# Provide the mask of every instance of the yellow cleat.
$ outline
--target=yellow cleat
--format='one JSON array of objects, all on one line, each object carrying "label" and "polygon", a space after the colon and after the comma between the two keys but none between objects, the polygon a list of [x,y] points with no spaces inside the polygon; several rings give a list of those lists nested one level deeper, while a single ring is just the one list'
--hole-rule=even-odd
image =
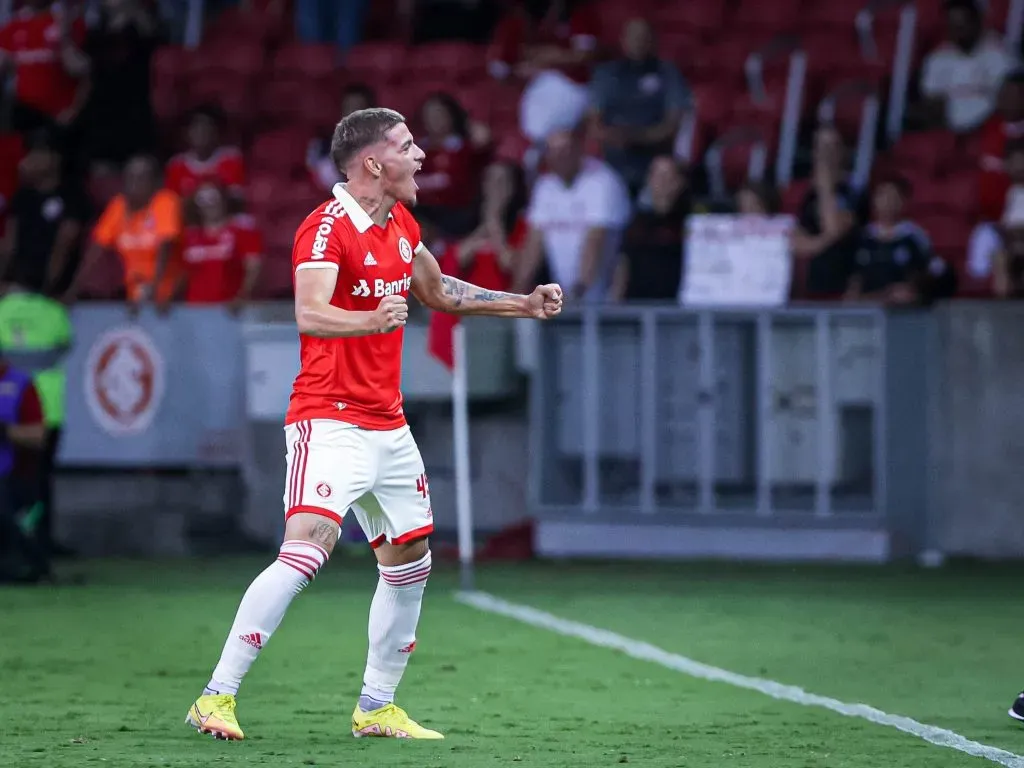
[{"label": "yellow cleat", "polygon": [[235,713],[236,705],[236,699],[234,695],[228,694],[217,695],[203,695],[199,697],[190,709],[186,718],[186,723],[197,729],[201,733],[211,735],[220,740],[244,740],[244,734],[239,724]]},{"label": "yellow cleat", "polygon": [[357,704],[353,713],[352,722],[352,735],[358,738],[369,737],[424,739],[444,739],[441,733],[425,728],[410,718],[405,711],[392,703],[378,709],[367,712],[362,711]]}]

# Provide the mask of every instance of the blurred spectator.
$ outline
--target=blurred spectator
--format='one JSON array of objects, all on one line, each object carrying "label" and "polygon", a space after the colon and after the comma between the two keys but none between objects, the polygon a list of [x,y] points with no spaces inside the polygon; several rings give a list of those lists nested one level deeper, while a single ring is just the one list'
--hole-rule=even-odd
[{"label": "blurred spectator", "polygon": [[623,58],[597,66],[591,86],[591,106],[594,123],[603,148],[605,160],[622,176],[634,193],[642,186],[651,160],[657,155],[671,150],[685,111],[689,108],[691,99],[688,87],[674,64],[658,58],[652,28],[644,19],[633,19],[624,28],[622,38]]},{"label": "blurred spectator", "polygon": [[495,32],[489,71],[498,79],[514,77],[528,82],[520,108],[520,129],[532,142],[543,142],[551,132],[573,128],[584,115],[588,105],[587,85],[591,76],[591,67],[596,57],[600,35],[600,17],[587,0],[524,0],[515,4],[501,20]]},{"label": "blurred spectator", "polygon": [[150,59],[161,41],[159,21],[143,0],[103,0],[97,24],[89,30],[85,43],[85,51],[91,62],[93,81],[92,91],[83,115],[84,149],[92,163],[101,166],[95,170],[109,174],[119,173],[127,158],[140,153],[153,151],[155,144],[155,128],[150,96]]},{"label": "blurred spectator", "polygon": [[927,234],[917,225],[903,218],[904,203],[911,192],[908,183],[899,177],[878,182],[872,198],[872,220],[860,233],[850,273],[846,295],[847,300],[875,300],[891,305],[921,304],[940,295],[951,295],[955,286],[949,285],[954,278],[952,271],[942,260],[934,256]]},{"label": "blurred spectator", "polygon": [[205,183],[195,192],[194,201],[198,211],[198,224],[184,229],[182,254],[184,267],[181,282],[186,302],[192,304],[228,304],[232,311],[239,311],[250,299],[260,271],[262,255],[262,242],[257,231],[232,223],[224,190],[212,183]]},{"label": "blurred spectator", "polygon": [[302,42],[311,43],[336,44],[342,52],[347,51],[361,39],[365,14],[371,0],[294,0],[296,34]]},{"label": "blurred spectator", "polygon": [[44,447],[46,433],[41,405],[37,391],[29,375],[11,366],[4,357],[0,357],[0,451],[0,583],[23,582],[36,582],[50,575],[50,565],[44,549],[35,539],[24,532],[19,524],[19,517],[24,501],[25,477],[19,477],[17,462],[19,452],[40,450]]},{"label": "blurred spectator", "polygon": [[185,152],[175,155],[167,164],[165,175],[165,186],[183,200],[188,200],[202,183],[211,182],[221,185],[228,191],[233,212],[239,212],[244,206],[244,187],[246,176],[243,155],[237,147],[222,145],[221,133],[224,123],[223,113],[216,107],[206,106],[193,110],[188,121],[186,136],[188,148]]},{"label": "blurred spectator", "polygon": [[17,468],[22,488],[23,506],[29,509],[20,522],[23,532],[31,533],[42,548],[51,555],[71,554],[66,548],[58,546],[54,538],[53,489],[54,473],[64,418],[65,376],[63,364],[72,340],[72,327],[68,311],[62,303],[24,290],[18,286],[10,286],[0,298],[0,348],[9,364],[32,376],[46,428],[46,439],[42,451],[18,456]]},{"label": "blurred spectator", "polygon": [[994,295],[1000,298],[1024,298],[1024,198],[1017,196],[1013,208],[1009,210],[1003,222],[1002,235],[994,255],[992,287]]},{"label": "blurred spectator", "polygon": [[855,226],[861,224],[859,195],[845,178],[845,150],[839,133],[832,127],[822,126],[815,132],[813,152],[812,185],[801,204],[796,227],[793,234],[792,245],[795,257],[808,260],[808,290],[814,294],[840,294],[846,289],[847,270],[856,240]]},{"label": "blurred spectator", "polygon": [[982,222],[972,233],[968,249],[967,275],[976,280],[991,279],[992,292],[997,296],[1018,298],[1024,295],[1024,212],[1024,139],[1018,139],[1007,146],[1005,169],[1011,184],[1005,196],[1005,203],[999,222]]},{"label": "blurred spectator", "polygon": [[[330,192],[336,183],[343,181],[342,177],[330,155],[331,136],[315,138],[311,141],[307,151],[307,168],[315,183],[325,191]],[[355,111],[377,106],[377,101],[374,91],[370,86],[360,83],[347,85],[342,94],[341,114],[339,121]]]},{"label": "blurred spectator", "polygon": [[430,95],[421,109],[421,121],[425,134],[416,141],[427,155],[416,178],[418,187],[417,217],[430,223],[444,235],[458,237],[466,234],[472,227],[477,214],[476,207],[479,191],[483,153],[488,135],[472,134],[468,115],[456,99],[447,93],[440,92]]},{"label": "blurred spectator", "polygon": [[581,125],[574,130],[554,132],[547,140],[547,163],[550,170],[539,178],[532,192],[528,212],[529,233],[515,281],[516,290],[524,290],[538,272],[544,258],[550,277],[561,285],[570,298],[599,303],[607,298],[616,268],[622,232],[631,217],[628,189],[612,168],[599,159],[583,156],[583,129]]},{"label": "blurred spectator", "polygon": [[[489,290],[506,291],[510,289],[520,251],[525,240],[528,227],[524,215],[527,198],[524,176],[520,166],[506,162],[494,162],[487,167],[483,175],[482,196],[476,229],[463,240],[449,245],[439,259],[442,271]],[[429,347],[433,354],[451,367],[453,363],[452,357],[451,332],[459,318],[451,314],[436,312],[431,315],[428,340]]]},{"label": "blurred spectator", "polygon": [[0,29],[0,70],[13,68],[15,76],[15,105],[13,119],[16,130],[27,131],[55,125],[70,126],[78,116],[88,96],[89,84],[89,61],[81,50],[86,32],[84,22],[63,11],[60,4],[44,0],[27,0],[5,26]]},{"label": "blurred spectator", "polygon": [[447,249],[441,259],[446,274],[458,275],[463,279],[488,289],[504,291],[509,289],[518,252],[526,239],[527,223],[524,214],[527,198],[522,169],[510,163],[496,162],[487,167],[483,176],[482,201],[475,215],[478,222],[476,228],[465,238]]},{"label": "blurred spectator", "polygon": [[920,86],[923,99],[910,113],[911,122],[926,127],[943,125],[959,133],[972,131],[983,123],[995,108],[997,91],[1002,80],[1014,62],[999,35],[983,27],[983,13],[974,0],[946,0],[945,5],[949,39],[928,55],[924,62]]},{"label": "blurred spectator", "polygon": [[1024,68],[1019,68],[1005,78],[999,93],[998,112],[986,124],[980,133],[981,156],[978,189],[981,220],[986,221],[998,221],[1003,214],[1007,193],[1011,182],[1004,163],[1008,143],[1024,138]]},{"label": "blurred spectator", "polygon": [[68,300],[76,299],[86,275],[102,258],[102,250],[114,251],[122,261],[127,299],[133,306],[154,300],[159,308],[166,308],[172,299],[179,280],[181,268],[178,258],[182,225],[181,201],[173,191],[160,188],[159,164],[151,156],[138,156],[128,161],[124,173],[124,192],[113,199],[101,216],[93,232],[92,239],[76,279],[67,295]]},{"label": "blurred spectator", "polygon": [[78,268],[83,229],[91,214],[87,197],[77,182],[67,180],[62,169],[61,156],[51,132],[41,129],[31,135],[28,141],[28,152],[20,165],[21,183],[10,204],[10,218],[0,246],[0,279],[19,284],[29,290],[59,297],[69,287]]},{"label": "blurred spectator", "polygon": [[683,270],[684,254],[685,219],[693,212],[693,203],[689,191],[686,171],[670,155],[662,155],[651,161],[647,176],[647,182],[638,202],[638,211],[627,229],[622,242],[622,256],[619,262],[610,299],[630,301],[645,300],[675,301],[678,295]]},{"label": "blurred spectator", "polygon": [[780,202],[776,190],[767,183],[748,180],[736,191],[736,206],[738,214],[768,216],[778,213],[780,206]]},{"label": "blurred spectator", "polygon": [[[5,230],[7,218],[9,214],[11,201],[19,185],[19,175],[18,168],[25,154],[24,140],[21,134],[8,130],[0,117],[0,236]],[[3,110],[2,97],[0,95],[0,110]]]}]

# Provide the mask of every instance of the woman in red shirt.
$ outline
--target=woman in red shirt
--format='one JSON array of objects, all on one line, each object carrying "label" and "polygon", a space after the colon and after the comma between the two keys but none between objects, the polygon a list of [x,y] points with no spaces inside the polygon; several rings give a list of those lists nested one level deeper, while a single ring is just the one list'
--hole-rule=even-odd
[{"label": "woman in red shirt", "polygon": [[[528,229],[524,213],[527,197],[522,170],[517,164],[499,161],[489,165],[483,174],[482,201],[477,216],[478,225],[466,238],[448,246],[438,260],[444,274],[455,276],[488,290],[505,291],[510,289],[517,257],[524,242]],[[459,316],[437,312],[431,315],[428,342],[431,353],[450,367],[452,363],[451,333]]]},{"label": "woman in red shirt", "polygon": [[250,299],[259,271],[262,252],[262,239],[258,231],[233,221],[229,209],[227,194],[221,187],[211,183],[204,183],[197,190],[194,197],[198,225],[189,227],[184,231],[182,252],[185,266],[183,281],[186,302],[192,304],[229,304],[232,311],[236,311]]},{"label": "woman in red shirt", "polygon": [[427,98],[420,111],[420,123],[425,136],[418,142],[426,153],[421,171],[417,175],[418,194],[417,217],[435,226],[442,236],[456,237],[465,235],[472,227],[476,216],[475,203],[478,198],[483,154],[490,137],[471,130],[469,118],[465,110],[452,95],[438,91]]}]

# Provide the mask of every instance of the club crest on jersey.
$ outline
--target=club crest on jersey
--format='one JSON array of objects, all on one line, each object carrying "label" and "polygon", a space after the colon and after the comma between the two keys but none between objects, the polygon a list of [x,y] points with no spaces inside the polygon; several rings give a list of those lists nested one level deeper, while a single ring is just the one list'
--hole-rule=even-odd
[{"label": "club crest on jersey", "polygon": [[399,238],[398,244],[400,256],[405,263],[411,263],[413,258],[413,250],[409,241],[404,236]]}]

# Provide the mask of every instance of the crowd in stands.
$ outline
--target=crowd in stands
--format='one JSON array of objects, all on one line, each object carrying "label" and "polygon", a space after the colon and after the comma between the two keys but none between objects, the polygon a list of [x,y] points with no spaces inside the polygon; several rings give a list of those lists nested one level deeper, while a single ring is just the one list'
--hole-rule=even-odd
[{"label": "crowd in stands", "polygon": [[[793,297],[917,303],[956,296],[1024,296],[1024,82],[1018,35],[1006,35],[1007,3],[996,0],[919,0],[905,119],[897,135],[887,134],[879,120],[867,174],[855,169],[863,98],[854,99],[854,119],[817,109],[845,82],[867,83],[858,94],[886,94],[893,86],[896,4],[889,18],[880,9],[870,41],[855,22],[859,7],[835,0],[745,0],[673,2],[669,0],[361,0],[246,0],[209,2],[200,43],[184,46],[183,4],[141,0],[21,1],[0,29],[0,69],[12,82],[0,125],[0,280],[69,301],[119,298],[167,309],[178,302],[244,305],[249,300],[290,296],[290,247],[296,226],[341,178],[327,151],[333,124],[350,111],[379,104],[403,111],[426,154],[416,212],[428,244],[445,269],[492,289],[523,289],[546,274],[578,301],[675,301],[685,274],[685,223],[694,213],[792,214]],[[798,49],[808,55],[793,180],[780,190],[771,183],[788,79],[770,59],[781,49],[783,63]],[[723,148],[724,188],[714,185],[706,156],[710,148]],[[751,77],[750,53],[762,53],[759,94]],[[759,143],[769,151],[759,172],[749,160]]]}]

